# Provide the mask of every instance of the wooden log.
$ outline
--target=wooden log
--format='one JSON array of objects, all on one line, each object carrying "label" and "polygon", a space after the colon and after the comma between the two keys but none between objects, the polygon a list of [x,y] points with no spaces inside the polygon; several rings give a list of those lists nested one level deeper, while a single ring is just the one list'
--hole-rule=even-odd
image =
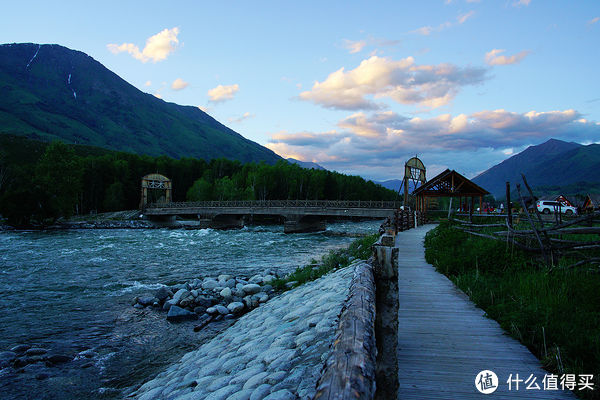
[{"label": "wooden log", "polygon": [[376,387],[375,382],[376,359],[375,326],[375,284],[372,266],[367,263],[361,263],[356,266],[348,297],[343,307],[332,347],[332,351],[326,362],[317,385],[317,392],[314,399],[332,400],[353,399],[373,399]]}]

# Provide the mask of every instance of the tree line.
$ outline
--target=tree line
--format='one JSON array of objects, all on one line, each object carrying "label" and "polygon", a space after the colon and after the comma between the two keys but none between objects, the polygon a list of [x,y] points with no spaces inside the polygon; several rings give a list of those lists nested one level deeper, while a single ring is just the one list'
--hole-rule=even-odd
[{"label": "tree line", "polygon": [[[263,163],[246,163],[225,159],[214,159],[210,161],[188,158],[176,159],[164,156],[156,157],[104,150],[55,142],[50,144],[37,142],[34,150],[15,150],[10,154],[0,152],[0,214],[13,226],[41,225],[54,222],[57,218],[113,211],[137,209],[140,202],[141,178],[150,173],[159,173],[171,179],[173,186],[173,201],[238,200],[272,200],[295,199],[320,200],[397,200],[397,193],[357,176],[351,176],[323,170],[307,169],[280,159],[274,166]],[[28,140],[29,147],[35,141]]]}]

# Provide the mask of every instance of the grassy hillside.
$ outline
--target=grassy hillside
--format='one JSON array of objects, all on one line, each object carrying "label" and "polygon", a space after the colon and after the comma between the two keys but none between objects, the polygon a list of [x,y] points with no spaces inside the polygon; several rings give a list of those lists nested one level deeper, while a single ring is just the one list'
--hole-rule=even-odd
[{"label": "grassy hillside", "polygon": [[220,123],[196,107],[179,105],[166,102],[139,90],[122,79],[86,54],[57,45],[15,44],[0,46],[0,133],[20,135],[48,141],[58,139],[70,143],[91,145],[121,151],[152,155],[165,155],[176,158],[193,157],[209,160],[222,157],[248,162],[264,161],[271,164],[280,159],[275,153],[245,138]]}]

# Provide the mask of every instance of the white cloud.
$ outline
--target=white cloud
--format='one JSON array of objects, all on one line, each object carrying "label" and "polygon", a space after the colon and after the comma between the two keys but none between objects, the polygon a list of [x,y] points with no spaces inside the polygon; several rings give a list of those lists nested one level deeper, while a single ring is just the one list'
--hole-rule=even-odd
[{"label": "white cloud", "polygon": [[346,172],[365,174],[383,173],[386,165],[399,165],[415,154],[427,154],[430,161],[441,165],[460,166],[473,174],[492,165],[490,157],[495,157],[499,161],[528,145],[541,143],[551,138],[582,142],[594,140],[600,136],[600,124],[585,119],[575,110],[518,113],[501,110],[485,110],[470,114],[443,114],[430,118],[406,117],[390,111],[367,114],[361,112],[353,114],[339,121],[337,126],[342,130],[318,133],[311,132],[289,133],[281,132],[273,135],[267,147],[282,155],[293,154],[307,160],[318,162],[326,167]]},{"label": "white cloud", "polygon": [[343,43],[343,47],[347,49],[351,55],[352,54],[357,53],[361,51],[367,44],[366,40],[354,41],[344,39]]},{"label": "white cloud", "polygon": [[600,17],[596,17],[594,18],[589,21],[588,22],[589,26],[590,25],[596,24],[599,20],[600,22]]},{"label": "white cloud", "polygon": [[465,22],[475,14],[475,12],[474,11],[470,11],[470,12],[460,15],[457,17],[457,21],[459,24],[463,24]]},{"label": "white cloud", "polygon": [[221,85],[209,90],[207,93],[210,98],[210,101],[215,103],[219,102],[223,102],[234,98],[235,93],[239,91],[239,84],[234,84],[232,85],[226,85],[228,86]]},{"label": "white cloud", "polygon": [[529,6],[529,5],[531,2],[531,0],[518,0],[513,3],[513,6],[517,7],[524,6]]},{"label": "white cloud", "polygon": [[462,86],[481,83],[485,78],[486,70],[481,68],[461,68],[451,64],[425,65],[417,65],[413,57],[408,57],[397,61],[390,59],[373,56],[362,61],[359,66],[352,70],[346,71],[342,68],[332,73],[322,82],[315,82],[311,90],[299,93],[300,99],[307,100],[328,108],[351,110],[370,109],[377,109],[382,107],[366,96],[371,96],[375,99],[388,98],[402,104],[416,104],[434,108],[444,105],[451,101]]},{"label": "white cloud", "polygon": [[171,29],[166,29],[148,38],[145,46],[141,52],[138,46],[132,43],[112,44],[107,45],[108,50],[115,54],[126,52],[142,62],[145,63],[149,61],[156,62],[164,60],[177,48],[179,41],[177,37],[179,33],[179,28],[176,27]]},{"label": "white cloud", "polygon": [[186,88],[189,84],[189,83],[184,81],[180,78],[178,78],[172,83],[171,88],[174,90],[181,90]]},{"label": "white cloud", "polygon": [[520,52],[511,56],[499,55],[506,51],[503,49],[494,49],[485,54],[485,60],[487,64],[492,65],[506,65],[515,64],[523,60],[530,52],[526,50]]},{"label": "white cloud", "polygon": [[148,87],[152,85],[152,82],[149,80],[145,82],[144,86]]},{"label": "white cloud", "polygon": [[256,115],[249,113],[251,112],[245,112],[244,114],[238,117],[229,119],[229,122],[234,123],[240,123],[243,121],[254,117]]}]

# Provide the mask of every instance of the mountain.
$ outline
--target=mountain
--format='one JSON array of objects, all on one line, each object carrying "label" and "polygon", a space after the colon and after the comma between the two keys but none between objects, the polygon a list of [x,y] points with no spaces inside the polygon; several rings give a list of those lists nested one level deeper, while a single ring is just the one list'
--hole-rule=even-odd
[{"label": "mountain", "polygon": [[391,179],[393,180],[388,180],[381,182],[374,182],[388,189],[398,192],[399,189],[402,183],[402,179]]},{"label": "mountain", "polygon": [[600,176],[597,171],[600,170],[600,145],[592,144],[586,146],[571,142],[567,142],[551,139],[539,145],[529,147],[522,152],[515,155],[477,176],[473,181],[492,193],[496,197],[502,197],[505,193],[505,182],[509,181],[513,186],[517,183],[522,183],[520,172],[524,173],[531,187],[565,187],[577,183],[581,186],[586,187],[581,184],[586,182],[592,184],[600,182]]},{"label": "mountain", "polygon": [[114,150],[151,155],[165,155],[176,158],[189,157],[208,159],[224,157],[244,162],[259,161],[274,163],[281,158],[270,150],[245,138],[217,121],[196,107],[179,105],[167,102],[139,90],[84,53],[56,45],[27,44],[0,44],[0,133],[26,136],[47,141],[57,139],[70,143],[98,146]]},{"label": "mountain", "polygon": [[326,170],[325,168],[316,163],[312,162],[306,162],[302,161],[292,158],[287,158],[286,160],[291,163],[296,164],[302,167],[302,168],[311,169],[322,170]]}]

